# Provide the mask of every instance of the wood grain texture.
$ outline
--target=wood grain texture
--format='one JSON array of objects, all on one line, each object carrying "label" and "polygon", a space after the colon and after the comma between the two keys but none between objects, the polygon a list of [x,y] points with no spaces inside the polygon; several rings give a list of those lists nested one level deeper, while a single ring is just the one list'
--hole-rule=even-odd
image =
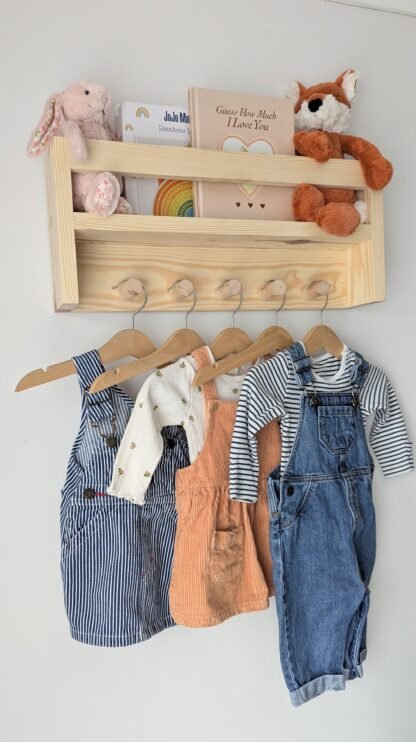
[{"label": "wood grain texture", "polygon": [[62,310],[75,308],[79,311],[132,311],[132,305],[110,287],[135,275],[143,279],[150,298],[145,311],[186,311],[186,303],[168,294],[168,289],[175,281],[185,278],[192,281],[198,293],[197,311],[229,309],[214,289],[225,280],[236,277],[243,283],[243,309],[271,309],[271,303],[260,292],[269,279],[281,279],[288,285],[286,308],[310,308],[311,300],[307,295],[307,286],[314,280],[325,280],[334,285],[328,306],[342,308],[383,300],[385,295],[383,195],[366,189],[359,162],[336,159],[320,165],[309,158],[244,154],[108,142],[88,141],[90,159],[81,165],[85,171],[110,170],[129,175],[140,173],[147,177],[164,176],[212,181],[252,182],[273,185],[295,185],[301,181],[359,189],[368,206],[369,223],[360,226],[353,235],[340,239],[329,235],[312,223],[224,219],[194,219],[132,215],[115,215],[105,218],[90,214],[72,212],[71,170],[80,170],[80,164],[72,161],[66,139],[54,138],[51,148],[49,173],[51,212],[51,227],[57,308]]},{"label": "wood grain texture", "polygon": [[366,201],[369,213],[369,217],[372,221],[372,238],[361,242],[351,247],[348,254],[348,302],[350,306],[364,305],[368,303],[385,301],[385,266],[384,243],[383,193],[368,190],[363,195],[363,199]]},{"label": "wood grain texture", "polygon": [[65,140],[61,138],[54,138],[52,142],[47,163],[47,171],[48,193],[50,209],[50,234],[55,290],[55,305],[57,310],[70,310],[78,305],[78,289],[75,238],[72,218],[73,212],[71,174],[68,147]]},{"label": "wood grain texture", "polygon": [[184,329],[182,328],[174,332],[162,345],[146,356],[101,373],[93,382],[90,387],[90,392],[95,393],[102,390],[154,369],[165,366],[180,357],[188,354],[205,344],[203,338],[197,333],[191,329]]},{"label": "wood grain texture", "polygon": [[325,243],[291,246],[282,243],[276,247],[244,249],[222,245],[195,248],[139,245],[77,241],[80,301],[77,311],[133,311],[132,302],[123,301],[118,293],[110,288],[131,274],[140,277],[148,291],[149,299],[144,311],[186,311],[190,302],[186,300],[180,301],[168,293],[168,289],[177,279],[186,278],[191,280],[197,292],[196,311],[214,310],[231,312],[235,304],[234,300],[221,300],[216,289],[224,280],[231,278],[241,279],[243,291],[242,310],[273,310],[274,302],[263,298],[262,289],[269,278],[282,279],[287,287],[287,300],[284,308],[310,308],[321,304],[308,298],[307,288],[312,281],[324,278],[334,285],[329,302],[329,307],[347,307],[347,286],[348,246],[339,247],[335,250]]},{"label": "wood grain texture", "polygon": [[384,197],[382,192],[378,192],[367,189],[367,194],[369,209],[369,219],[374,220],[374,228],[371,239],[365,243],[372,259],[371,271],[373,278],[373,294],[376,301],[384,301],[386,292],[385,279],[385,259],[384,236],[384,209],[383,207]]},{"label": "wood grain texture", "polygon": [[292,336],[282,327],[272,326],[265,329],[258,338],[239,351],[228,354],[219,361],[200,369],[194,377],[191,386],[196,387],[216,378],[220,375],[241,367],[248,363],[254,363],[257,359],[287,348],[294,342]]},{"label": "wood grain texture", "polygon": [[[156,347],[147,335],[140,331],[135,329],[126,329],[118,332],[109,339],[104,345],[97,349],[101,360],[103,364],[126,358],[132,356],[138,358],[142,358],[156,351]],[[77,373],[76,367],[72,359],[49,366],[45,369],[36,369],[30,372],[20,379],[14,391],[18,392],[57,380]]]},{"label": "wood grain texture", "polygon": [[100,217],[93,214],[73,213],[73,222],[77,240],[113,241],[137,244],[142,243],[160,245],[190,245],[194,247],[221,243],[246,247],[253,247],[285,241],[326,242],[333,244],[354,244],[359,241],[370,240],[372,236],[372,226],[368,224],[359,226],[353,235],[341,238],[329,234],[315,224],[307,222],[197,218],[189,218],[115,214],[110,217]]},{"label": "wood grain texture", "polygon": [[249,181],[256,184],[289,186],[304,182],[325,186],[334,186],[358,189],[366,186],[360,165],[357,161],[333,159],[323,164],[318,163],[311,158],[282,155],[235,153],[189,148],[88,140],[89,157],[80,168],[80,163],[72,159],[71,166],[73,171],[97,172],[109,169],[122,175],[134,175],[138,174],[142,177],[169,177],[182,179],[206,181],[240,182]]}]

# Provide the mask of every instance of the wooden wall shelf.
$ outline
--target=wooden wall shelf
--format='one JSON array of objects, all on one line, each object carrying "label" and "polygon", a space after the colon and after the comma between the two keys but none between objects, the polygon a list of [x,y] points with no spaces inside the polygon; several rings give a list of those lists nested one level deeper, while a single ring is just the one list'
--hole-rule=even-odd
[{"label": "wooden wall shelf", "polygon": [[300,182],[353,188],[360,191],[368,206],[370,223],[361,226],[348,238],[334,238],[313,224],[296,222],[113,215],[107,218],[85,213],[74,213],[72,207],[71,174],[81,166],[71,159],[66,140],[57,136],[52,142],[48,166],[51,238],[54,269],[56,310],[97,311],[132,311],[132,304],[125,301],[111,288],[125,278],[137,275],[144,283],[150,296],[145,310],[183,310],[185,304],[174,300],[167,290],[178,278],[190,278],[199,294],[196,310],[224,310],[227,306],[214,289],[227,278],[240,278],[243,286],[243,309],[270,309],[272,304],[261,297],[261,288],[268,279],[277,278],[284,280],[288,288],[286,308],[310,308],[311,302],[307,295],[307,287],[313,280],[326,279],[332,284],[329,307],[344,308],[383,300],[385,295],[383,206],[382,195],[366,188],[360,165],[354,161],[333,160],[321,165],[308,158],[297,157],[227,153],[186,148],[166,147],[89,140],[89,160],[81,165],[83,171],[111,170],[126,175],[138,174],[142,177],[171,177],[192,180],[250,182],[272,185],[295,185]]}]

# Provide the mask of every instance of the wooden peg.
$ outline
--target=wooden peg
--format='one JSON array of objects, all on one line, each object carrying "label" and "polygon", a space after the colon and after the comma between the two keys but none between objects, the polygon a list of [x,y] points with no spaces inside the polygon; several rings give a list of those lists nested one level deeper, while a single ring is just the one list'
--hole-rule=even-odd
[{"label": "wooden peg", "polygon": [[194,293],[194,288],[193,284],[190,280],[186,279],[178,279],[168,290],[169,292],[173,292],[178,300],[184,299],[190,296]]},{"label": "wooden peg", "polygon": [[313,282],[309,285],[307,289],[308,297],[312,299],[320,297],[327,297],[331,290],[332,286],[328,281],[324,280],[318,280]]},{"label": "wooden peg", "polygon": [[229,298],[241,295],[242,291],[242,285],[240,279],[228,279],[223,282],[216,290],[219,294],[221,298],[225,300]]},{"label": "wooden peg", "polygon": [[271,300],[275,297],[283,297],[286,293],[287,289],[286,285],[284,281],[279,279],[271,279],[265,283],[261,289],[261,293],[264,299]]},{"label": "wooden peg", "polygon": [[111,288],[117,290],[121,297],[126,301],[133,301],[139,297],[144,293],[144,288],[143,284],[139,278],[132,277],[121,281]]}]

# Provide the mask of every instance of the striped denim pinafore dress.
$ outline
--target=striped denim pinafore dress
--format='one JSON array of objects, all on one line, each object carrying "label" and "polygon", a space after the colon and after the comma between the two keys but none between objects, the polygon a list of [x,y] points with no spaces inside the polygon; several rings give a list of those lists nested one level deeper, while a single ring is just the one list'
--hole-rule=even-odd
[{"label": "striped denim pinafore dress", "polygon": [[81,425],[71,452],[61,503],[61,567],[65,603],[72,638],[88,644],[111,647],[126,646],[146,639],[174,624],[169,612],[168,595],[176,525],[174,482],[176,469],[189,464],[186,436],[182,428],[163,428],[164,453],[150,485],[144,506],[140,506],[106,494],[119,444],[133,407],[133,401],[116,386],[93,395],[87,394],[91,383],[104,370],[97,351],[93,350],[73,359],[77,369],[82,398]]}]

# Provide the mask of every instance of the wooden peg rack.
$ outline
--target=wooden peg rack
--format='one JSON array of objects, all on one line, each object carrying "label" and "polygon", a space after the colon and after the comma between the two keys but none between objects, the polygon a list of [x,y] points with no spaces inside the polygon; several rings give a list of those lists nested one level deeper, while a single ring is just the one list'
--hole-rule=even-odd
[{"label": "wooden peg rack", "polygon": [[[174,299],[167,289],[178,280],[185,277],[192,281],[198,295],[196,310],[223,310],[228,308],[215,290],[223,281],[231,277],[241,279],[243,290],[242,309],[263,310],[272,308],[260,290],[272,278],[282,279],[287,287],[286,310],[313,307],[307,288],[314,280],[327,280],[332,286],[328,307],[344,308],[385,300],[383,195],[367,188],[358,162],[350,160],[333,160],[321,165],[309,158],[274,155],[227,153],[219,151],[89,140],[89,159],[81,165],[72,159],[65,138],[55,137],[51,146],[48,164],[48,177],[56,309],[83,311],[132,311],[132,304],[111,288],[130,276],[139,276],[145,284],[149,298],[144,311],[183,310],[184,303]],[[258,184],[293,186],[303,182],[324,186],[346,187],[360,191],[360,197],[367,202],[370,222],[361,226],[348,238],[336,238],[311,223],[250,220],[189,218],[131,215],[97,216],[93,214],[73,212],[71,182],[71,171],[97,172],[108,170],[127,176],[156,177],[211,181],[238,182],[248,181]]]}]

